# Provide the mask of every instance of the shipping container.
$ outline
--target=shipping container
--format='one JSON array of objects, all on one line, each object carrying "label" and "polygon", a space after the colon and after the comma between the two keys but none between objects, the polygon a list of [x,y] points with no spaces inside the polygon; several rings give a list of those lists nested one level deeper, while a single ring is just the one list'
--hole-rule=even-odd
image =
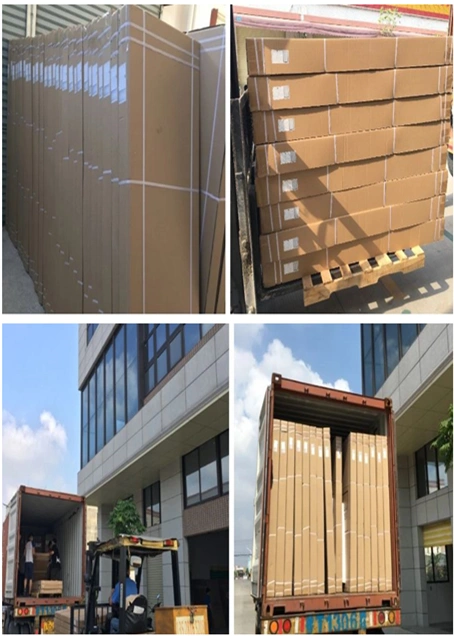
[{"label": "shipping container", "polygon": [[[259,421],[259,433],[256,492],[254,508],[254,528],[252,570],[252,594],[256,611],[256,633],[308,633],[357,631],[361,633],[400,624],[400,575],[397,521],[395,430],[391,400],[366,397],[361,395],[284,379],[280,374],[273,374],[271,384],[266,391]],[[271,592],[274,588],[267,579],[268,565],[270,557],[270,511],[272,480],[277,476],[273,470],[273,424],[277,421],[308,425],[319,430],[329,428],[331,440],[336,449],[339,438],[345,442],[352,433],[386,437],[388,452],[389,509],[391,558],[391,582],[386,592],[371,591],[345,592],[345,584],[342,592],[328,593],[326,586],[324,593],[315,593],[313,589],[308,595],[278,596]],[[305,568],[305,558],[310,556],[311,564],[313,551],[303,551],[303,573]]]},{"label": "shipping container", "polygon": [[[2,554],[4,571],[3,578],[3,603],[5,610],[5,633],[26,633],[27,626],[33,631],[52,628],[54,612],[83,601],[84,587],[86,537],[86,507],[84,497],[75,495],[21,486],[9,502],[3,528]],[[29,534],[33,534],[35,546],[35,564],[34,581],[39,576],[47,577],[42,570],[46,565],[46,553],[49,539],[56,538],[61,560],[61,578],[63,582],[63,595],[58,597],[46,597],[24,596],[21,562],[26,540]]]}]

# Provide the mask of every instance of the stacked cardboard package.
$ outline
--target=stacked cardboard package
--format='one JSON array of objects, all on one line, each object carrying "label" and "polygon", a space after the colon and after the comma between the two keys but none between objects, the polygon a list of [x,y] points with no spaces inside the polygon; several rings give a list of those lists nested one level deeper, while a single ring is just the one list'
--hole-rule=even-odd
[{"label": "stacked cardboard package", "polygon": [[[71,610],[69,608],[55,612],[54,633],[59,634],[84,634],[84,618],[80,615],[84,614],[76,608],[74,611],[73,625],[71,626]],[[70,631],[72,626],[74,631]]]},{"label": "stacked cardboard package", "polygon": [[452,82],[452,45],[449,37],[304,40],[300,39],[247,39],[248,81],[257,164],[256,190],[261,232],[260,242],[263,284],[268,287],[300,278],[304,275],[440,239],[443,235],[443,220],[447,175],[445,168]]},{"label": "stacked cardboard package", "polygon": [[320,428],[274,419],[272,431],[272,477],[270,494],[267,575],[267,596],[271,598],[349,592],[392,591],[389,482],[386,437],[356,433],[350,433],[343,443],[341,437],[332,437],[330,428]]},{"label": "stacked cardboard package", "polygon": [[[222,106],[223,33],[213,33],[213,47],[200,36],[188,37],[137,6],[126,5],[87,25],[56,30],[46,35],[11,42],[9,51],[7,224],[10,236],[31,276],[41,303],[48,312],[154,313],[199,312],[199,243],[200,189],[204,190],[202,250],[203,306],[214,312],[225,297],[219,290],[223,279],[223,148],[224,124]],[[203,105],[205,130],[199,136],[199,72],[202,64],[206,70],[203,87],[206,99]],[[206,53],[201,61],[199,38]]]}]

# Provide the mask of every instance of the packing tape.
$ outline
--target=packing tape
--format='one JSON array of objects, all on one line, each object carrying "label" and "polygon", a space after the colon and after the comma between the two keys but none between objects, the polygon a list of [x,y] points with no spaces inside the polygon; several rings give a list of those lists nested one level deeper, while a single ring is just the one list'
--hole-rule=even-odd
[{"label": "packing tape", "polygon": [[264,38],[261,38],[262,57],[263,75],[266,75],[265,66],[265,61],[264,44]]},{"label": "packing tape", "polygon": [[162,42],[168,46],[173,48],[183,53],[193,59],[199,59],[198,55],[194,54],[193,47],[191,44],[191,52],[164,38],[146,29],[144,19],[141,26],[132,22],[128,21],[124,22],[120,27],[115,33],[114,35],[119,35],[122,29],[128,27],[132,27],[137,30],[142,32],[143,38],[144,43],[145,41],[145,37],[149,36],[157,40]]},{"label": "packing tape", "polygon": [[258,58],[257,42],[257,38],[254,38],[254,44],[255,52],[256,62],[257,74],[259,73]]},{"label": "packing tape", "polygon": [[141,45],[145,48],[153,51],[157,53],[184,65],[196,69],[194,70],[199,70],[199,66],[196,65],[181,59],[175,56],[149,44],[136,39],[130,36],[122,38],[119,42],[119,46],[124,43],[132,42]]}]

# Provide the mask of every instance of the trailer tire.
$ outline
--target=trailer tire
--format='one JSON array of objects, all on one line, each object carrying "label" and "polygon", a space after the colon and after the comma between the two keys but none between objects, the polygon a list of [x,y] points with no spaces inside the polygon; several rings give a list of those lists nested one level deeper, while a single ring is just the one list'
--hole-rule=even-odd
[{"label": "trailer tire", "polygon": [[13,619],[11,621],[11,618],[7,624],[6,631],[6,633],[11,634],[21,634],[21,626],[19,622]]},{"label": "trailer tire", "polygon": [[260,634],[261,632],[260,615],[258,611],[256,609],[255,622],[255,634]]},{"label": "trailer tire", "polygon": [[21,625],[20,626],[20,633],[23,634],[33,634],[33,629],[31,623],[28,621],[23,621]]}]

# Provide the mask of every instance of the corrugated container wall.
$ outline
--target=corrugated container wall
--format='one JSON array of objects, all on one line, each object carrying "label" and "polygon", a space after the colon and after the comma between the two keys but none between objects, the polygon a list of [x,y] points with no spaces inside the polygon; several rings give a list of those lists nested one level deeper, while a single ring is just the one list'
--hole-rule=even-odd
[{"label": "corrugated container wall", "polygon": [[76,512],[72,511],[63,518],[55,528],[55,532],[63,564],[73,564],[73,567],[63,567],[63,585],[66,595],[71,596],[80,596],[83,588],[82,583],[83,572],[79,564],[83,563],[85,547],[84,536],[85,538],[84,525],[84,506],[80,505]]},{"label": "corrugated container wall", "polygon": [[[74,25],[87,23],[104,14],[112,8],[118,8],[118,5],[36,5],[36,32],[30,35],[46,33],[56,29]],[[3,4],[2,9],[2,76],[3,98],[3,139],[2,148],[3,170],[3,181],[5,185],[7,168],[6,161],[6,154],[7,82],[8,50],[8,44],[10,40],[27,36],[27,5]],[[157,17],[160,17],[161,5],[139,5]],[[4,186],[2,194],[2,201],[3,221],[5,217],[6,191]]]}]

